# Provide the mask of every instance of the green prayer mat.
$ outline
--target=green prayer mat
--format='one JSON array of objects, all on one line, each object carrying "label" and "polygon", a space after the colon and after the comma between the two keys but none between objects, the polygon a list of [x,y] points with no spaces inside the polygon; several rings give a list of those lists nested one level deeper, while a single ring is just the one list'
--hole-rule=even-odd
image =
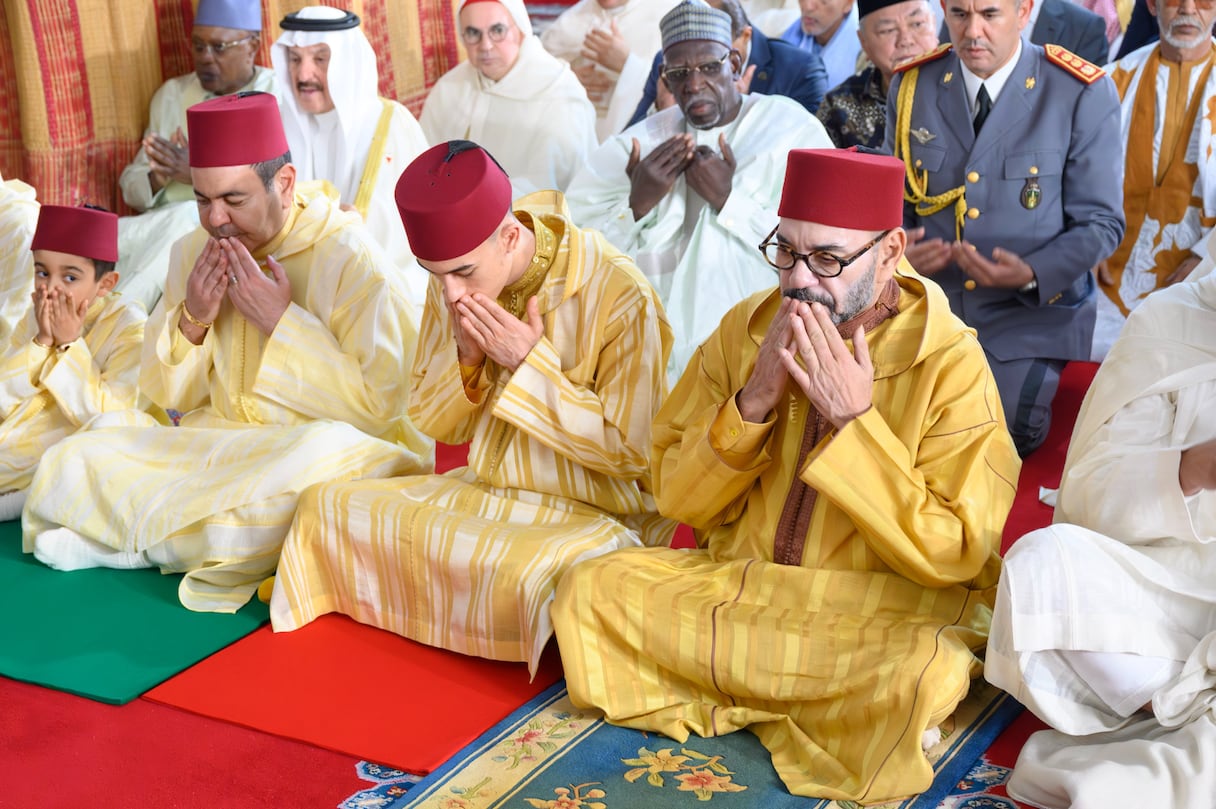
[{"label": "green prayer mat", "polygon": [[253,631],[268,620],[268,607],[255,599],[235,614],[198,613],[181,606],[177,594],[181,575],[163,575],[156,569],[134,570],[91,569],[67,572],[56,571],[41,564],[31,555],[22,553],[20,520],[0,523],[0,671],[2,675],[113,704],[124,704],[179,672]]}]

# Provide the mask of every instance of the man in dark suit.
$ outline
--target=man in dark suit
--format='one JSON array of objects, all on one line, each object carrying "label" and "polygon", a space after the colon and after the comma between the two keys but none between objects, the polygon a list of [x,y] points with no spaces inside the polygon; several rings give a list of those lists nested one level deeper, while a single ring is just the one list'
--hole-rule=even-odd
[{"label": "man in dark suit", "polygon": [[[1029,42],[1041,46],[1049,44],[1058,45],[1097,65],[1108,63],[1110,44],[1106,38],[1105,23],[1101,16],[1068,0],[1035,0],[1031,13]],[[951,37],[944,19],[939,33],[942,42],[949,42]],[[943,0],[943,7],[948,7],[948,0]]]},{"label": "man in dark suit", "polygon": [[[734,48],[748,56],[742,81],[747,85],[743,92],[786,96],[799,103],[811,113],[815,112],[828,90],[826,71],[819,57],[779,39],[771,39],[752,27],[737,0],[707,0],[708,4],[725,12],[731,17]],[[656,109],[671,105],[671,98],[663,105],[656,99],[660,89],[658,79],[664,56],[661,52],[656,55],[641,99],[629,123],[631,127]]]},{"label": "man in dark suit", "polygon": [[899,67],[890,88],[885,149],[905,161],[908,173],[905,227],[910,231],[906,257],[918,271],[935,279],[945,291],[956,314],[977,330],[997,382],[1010,431],[1021,454],[1026,455],[1045,439],[1060,371],[1068,360],[1088,359],[1097,308],[1092,269],[1118,246],[1124,231],[1119,101],[1115,86],[1100,68],[1052,44],[1045,49],[1022,41],[1020,32],[1028,24],[1030,0],[945,0],[946,19],[953,43]]}]

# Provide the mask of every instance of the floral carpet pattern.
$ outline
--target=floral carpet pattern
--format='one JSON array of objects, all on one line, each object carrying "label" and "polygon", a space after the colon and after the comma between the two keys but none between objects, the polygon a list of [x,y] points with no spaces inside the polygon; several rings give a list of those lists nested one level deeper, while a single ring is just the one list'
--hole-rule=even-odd
[{"label": "floral carpet pattern", "polygon": [[[608,725],[599,713],[572,706],[561,682],[509,716],[422,781],[405,773],[362,761],[359,775],[375,785],[348,798],[338,809],[641,809],[710,803],[722,809],[757,806],[808,809],[855,809],[854,803],[792,797],[777,777],[766,750],[746,731],[709,739],[693,737],[682,745],[666,737]],[[943,728],[943,739],[928,753],[938,776],[932,788],[916,798],[880,805],[882,809],[1012,809],[1016,805],[990,789],[1001,789],[1009,770],[979,758],[993,740],[1023,709],[1011,698],[980,682]]]}]

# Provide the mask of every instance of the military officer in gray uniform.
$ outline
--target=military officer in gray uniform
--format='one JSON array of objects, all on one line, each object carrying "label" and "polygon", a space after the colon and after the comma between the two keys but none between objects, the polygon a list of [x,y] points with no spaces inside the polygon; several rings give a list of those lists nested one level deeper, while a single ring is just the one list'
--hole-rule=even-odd
[{"label": "military officer in gray uniform", "polygon": [[1023,457],[1043,442],[1050,424],[1050,409],[1065,362],[1088,357],[1097,306],[1092,269],[1115,250],[1124,232],[1118,98],[1113,82],[1101,69],[1059,47],[1024,44],[1019,33],[1028,20],[1031,0],[945,0],[945,17],[953,42],[901,67],[891,84],[884,149],[907,164],[905,226],[909,232],[908,261],[943,287],[955,313],[976,330],[994,372],[1010,431]]}]

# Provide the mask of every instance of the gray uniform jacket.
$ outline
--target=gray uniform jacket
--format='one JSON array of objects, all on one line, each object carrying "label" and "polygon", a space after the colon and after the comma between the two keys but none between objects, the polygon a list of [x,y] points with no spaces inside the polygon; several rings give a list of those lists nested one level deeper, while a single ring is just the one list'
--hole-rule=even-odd
[{"label": "gray uniform jacket", "polygon": [[[1115,87],[1108,75],[1088,84],[1047,59],[1042,47],[1024,44],[1018,61],[979,134],[975,135],[958,56],[951,50],[920,66],[910,122],[909,153],[914,165],[928,172],[928,195],[936,195],[964,185],[967,211],[962,236],[990,259],[996,246],[1016,253],[1034,269],[1038,288],[1030,292],[973,286],[953,262],[933,277],[946,292],[954,312],[977,331],[981,344],[998,361],[1037,358],[1068,360],[1089,358],[1096,308],[1095,286],[1091,270],[1114,251],[1124,233],[1122,157],[1119,135],[1120,107]],[[905,228],[925,227],[925,239],[956,240],[954,205],[923,218],[905,201]],[[906,72],[897,73],[890,86],[884,152],[894,154],[896,109]]]}]

